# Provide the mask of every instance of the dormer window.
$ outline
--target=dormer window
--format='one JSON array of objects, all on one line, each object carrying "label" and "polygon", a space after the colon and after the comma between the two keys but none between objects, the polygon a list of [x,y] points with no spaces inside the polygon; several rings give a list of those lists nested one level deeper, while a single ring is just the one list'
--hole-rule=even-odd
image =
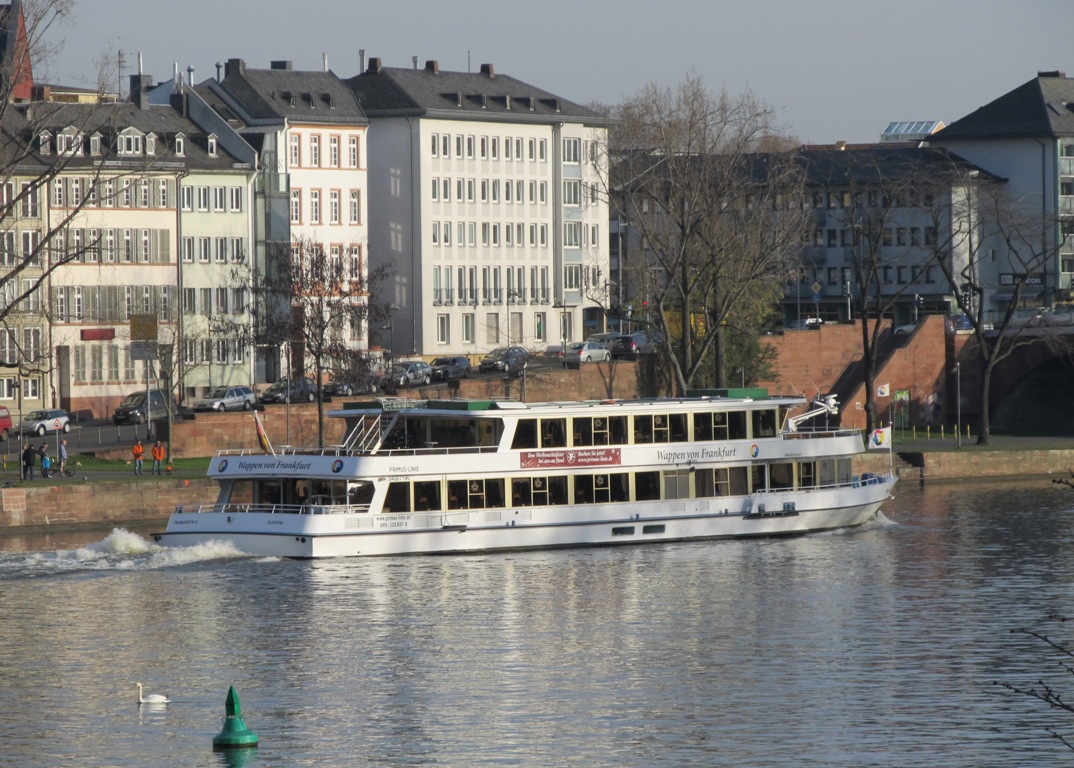
[{"label": "dormer window", "polygon": [[147,155],[156,155],[156,135],[151,133],[145,136],[145,150]]},{"label": "dormer window", "polygon": [[210,157],[217,157],[217,137],[211,133],[208,137],[207,150]]},{"label": "dormer window", "polygon": [[39,150],[42,155],[48,155],[51,151],[51,140],[52,136],[50,132],[46,131],[42,131],[39,135]]},{"label": "dormer window", "polygon": [[99,156],[101,153],[101,135],[98,133],[94,133],[90,135],[89,143],[90,149],[90,154],[94,156]]},{"label": "dormer window", "polygon": [[175,155],[180,157],[185,156],[185,137],[181,134],[177,134],[174,141]]},{"label": "dormer window", "polygon": [[133,130],[129,130],[120,135],[117,144],[118,153],[121,155],[142,155],[143,135]]},{"label": "dormer window", "polygon": [[82,141],[82,137],[74,128],[68,128],[56,135],[56,154],[81,155],[83,151]]}]

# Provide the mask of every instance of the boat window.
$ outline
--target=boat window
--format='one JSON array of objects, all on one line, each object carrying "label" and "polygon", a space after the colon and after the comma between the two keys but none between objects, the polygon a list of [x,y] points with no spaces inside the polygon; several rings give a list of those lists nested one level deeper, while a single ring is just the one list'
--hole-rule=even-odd
[{"label": "boat window", "polygon": [[534,477],[531,481],[533,505],[565,505],[568,499],[567,482],[567,476],[553,476],[551,477]]},{"label": "boat window", "polygon": [[773,489],[788,489],[793,488],[793,463],[778,463],[770,465],[769,469],[770,487]]},{"label": "boat window", "polygon": [[629,441],[626,416],[612,416],[608,418],[608,427],[610,440],[610,444],[615,445],[626,445]]},{"label": "boat window", "polygon": [[738,440],[747,439],[747,414],[743,411],[735,411],[728,414],[728,435],[730,440]]},{"label": "boat window", "polygon": [[633,427],[634,435],[634,442],[637,444],[645,444],[654,442],[653,431],[653,417],[650,415],[635,415]]},{"label": "boat window", "polygon": [[683,413],[681,414],[670,414],[668,417],[670,436],[671,442],[686,442],[688,433],[687,428],[687,415]]},{"label": "boat window", "polygon": [[835,468],[834,460],[827,459],[817,461],[819,485],[823,487],[834,485],[836,481]]},{"label": "boat window", "polygon": [[690,471],[687,469],[675,470],[665,471],[663,475],[665,490],[664,499],[676,499],[689,498],[690,490]]},{"label": "boat window", "polygon": [[440,490],[440,481],[422,481],[414,483],[414,489],[415,511],[429,511],[441,509]]},{"label": "boat window", "polygon": [[726,439],[726,419],[723,420],[723,433],[719,438],[715,437],[714,426],[714,419],[717,417],[724,417],[724,414],[702,412],[694,414],[694,440],[700,442],[711,441],[717,439]]},{"label": "boat window", "polygon": [[581,417],[577,417],[572,420],[573,434],[573,446],[590,446],[594,445],[594,419]]},{"label": "boat window", "polygon": [[767,466],[763,464],[757,464],[750,467],[751,483],[751,487],[754,492],[762,491],[768,489],[767,474],[766,470]]},{"label": "boat window", "polygon": [[511,482],[511,505],[517,507],[527,507],[533,505],[533,499],[532,486],[530,478],[513,478]]},{"label": "boat window", "polygon": [[815,487],[817,485],[816,466],[816,462],[803,462],[799,465],[800,481],[800,487],[805,488]]},{"label": "boat window", "polygon": [[658,443],[665,443],[669,442],[669,423],[667,415],[654,415],[652,419],[653,442]]},{"label": "boat window", "polygon": [[517,422],[512,444],[512,449],[533,449],[538,447],[537,438],[537,419],[522,419]]},{"label": "boat window", "polygon": [[554,419],[541,419],[541,448],[549,448],[566,447],[566,421],[563,417]]},{"label": "boat window", "polygon": [[776,410],[757,410],[752,412],[753,420],[753,438],[768,437],[772,437],[776,435]]},{"label": "boat window", "polygon": [[729,486],[731,496],[748,494],[748,490],[747,477],[748,479],[747,467],[734,467],[728,468]]},{"label": "boat window", "polygon": [[852,464],[851,459],[847,458],[836,459],[836,482],[843,484],[851,483],[852,478]]},{"label": "boat window", "polygon": [[638,472],[635,476],[635,498],[640,501],[647,500],[658,500],[660,497],[660,477],[659,472]]},{"label": "boat window", "polygon": [[405,512],[412,509],[410,501],[410,482],[394,482],[389,484],[383,508],[383,513],[390,513]]},{"label": "boat window", "polygon": [[469,497],[468,492],[468,482],[465,480],[453,480],[448,482],[448,510],[467,509]]},{"label": "boat window", "polygon": [[365,506],[371,504],[374,491],[374,485],[368,482],[356,483],[348,484],[348,499],[347,503],[353,506]]}]

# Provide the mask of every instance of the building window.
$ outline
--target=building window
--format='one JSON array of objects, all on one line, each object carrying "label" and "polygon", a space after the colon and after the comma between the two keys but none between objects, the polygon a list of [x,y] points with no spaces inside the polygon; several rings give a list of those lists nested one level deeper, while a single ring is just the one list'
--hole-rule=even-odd
[{"label": "building window", "polygon": [[301,163],[300,138],[299,134],[291,134],[289,137],[289,166],[295,168],[299,167]]},{"label": "building window", "polygon": [[291,190],[290,197],[290,222],[296,224],[301,222],[301,194],[300,190]]},{"label": "building window", "polygon": [[320,136],[316,135],[311,135],[310,140],[310,167],[320,167]]},{"label": "building window", "polygon": [[568,206],[579,207],[581,203],[580,196],[580,192],[581,186],[579,181],[575,180],[566,180],[564,183],[563,194],[564,192],[564,204]]},{"label": "building window", "polygon": [[578,222],[564,222],[563,231],[564,247],[577,248],[581,246],[581,224]]},{"label": "building window", "polygon": [[471,313],[467,313],[462,316],[462,340],[464,344],[471,344],[475,342],[475,316]]},{"label": "building window", "polygon": [[339,168],[340,156],[339,136],[331,136],[329,140],[330,143],[329,148],[330,153],[329,158],[329,165],[333,168]]},{"label": "building window", "polygon": [[340,195],[338,190],[330,190],[330,224],[340,224]]},{"label": "building window", "polygon": [[351,190],[349,194],[349,223],[355,225],[360,224],[360,198],[358,190]]},{"label": "building window", "polygon": [[229,207],[232,212],[242,212],[243,187],[231,187],[229,191]]},{"label": "building window", "polygon": [[352,136],[348,138],[349,152],[349,161],[350,167],[357,168],[359,165],[359,150],[358,137]]},{"label": "building window", "polygon": [[575,138],[568,138],[563,140],[563,159],[564,163],[577,164],[580,162],[580,140]]},{"label": "building window", "polygon": [[437,341],[441,344],[446,344],[450,343],[450,316],[447,314],[437,314]]},{"label": "building window", "polygon": [[311,190],[310,195],[310,219],[312,224],[319,224],[321,215],[320,206],[320,190]]}]

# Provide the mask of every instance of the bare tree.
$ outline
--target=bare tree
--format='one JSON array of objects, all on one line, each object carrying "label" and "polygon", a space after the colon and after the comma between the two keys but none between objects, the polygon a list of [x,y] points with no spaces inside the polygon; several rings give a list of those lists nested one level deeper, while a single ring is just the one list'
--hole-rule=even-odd
[{"label": "bare tree", "polygon": [[791,153],[758,151],[771,143],[776,132],[772,110],[750,93],[735,97],[710,92],[697,74],[690,74],[673,90],[650,85],[619,108],[610,151],[613,204],[634,230],[641,249],[631,268],[635,292],[647,300],[647,325],[667,341],[665,359],[675,390],[683,392],[693,384],[709,359],[716,386],[727,385],[725,330],[731,321],[759,329],[765,313],[778,301],[789,265],[800,247],[805,217],[798,204],[803,179]]},{"label": "bare tree", "polygon": [[[371,275],[359,248],[326,252],[322,245],[309,239],[292,240],[290,259],[277,260],[276,267],[266,274],[261,284],[266,294],[277,302],[286,301],[287,311],[263,311],[257,320],[259,336],[289,346],[289,376],[309,374],[318,382],[338,366],[366,348],[369,324],[385,316],[386,308],[370,301],[370,287],[383,279],[384,268]],[[324,420],[323,397],[318,386],[317,406],[319,444],[324,445]]]}]

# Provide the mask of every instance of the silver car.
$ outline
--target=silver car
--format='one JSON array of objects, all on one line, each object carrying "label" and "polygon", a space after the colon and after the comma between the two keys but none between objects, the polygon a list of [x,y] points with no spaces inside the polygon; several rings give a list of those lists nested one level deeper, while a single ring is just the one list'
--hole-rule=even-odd
[{"label": "silver car", "polygon": [[218,387],[194,403],[194,410],[201,411],[251,410],[254,404],[255,396],[251,388],[246,386],[233,386],[229,387]]}]

